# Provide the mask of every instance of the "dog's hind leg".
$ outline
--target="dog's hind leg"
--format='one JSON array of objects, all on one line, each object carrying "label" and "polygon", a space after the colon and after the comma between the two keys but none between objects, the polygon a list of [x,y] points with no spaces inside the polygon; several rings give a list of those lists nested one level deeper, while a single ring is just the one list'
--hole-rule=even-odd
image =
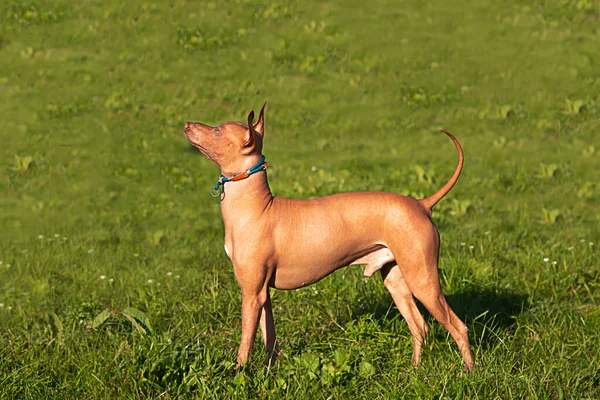
[{"label": "dog's hind leg", "polygon": [[417,238],[410,246],[406,247],[406,242],[390,245],[391,250],[400,267],[402,275],[409,290],[427,309],[435,319],[441,323],[449,332],[457,344],[468,371],[470,371],[473,365],[472,355],[471,355],[466,325],[457,317],[448,304],[441,290],[438,273],[439,234],[433,225],[420,224],[412,236]]},{"label": "dog's hind leg", "polygon": [[428,332],[428,327],[419,310],[397,264],[393,263],[389,263],[380,270],[383,280],[384,285],[390,293],[399,311],[406,321],[410,330],[413,340],[413,355],[412,362],[414,366],[419,365],[425,338]]}]

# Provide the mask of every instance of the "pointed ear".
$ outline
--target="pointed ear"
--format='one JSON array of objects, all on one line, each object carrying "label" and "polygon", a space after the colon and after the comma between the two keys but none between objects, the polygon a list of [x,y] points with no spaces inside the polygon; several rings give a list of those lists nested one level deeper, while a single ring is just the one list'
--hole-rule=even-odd
[{"label": "pointed ear", "polygon": [[265,101],[260,111],[259,116],[257,123],[253,126],[254,130],[261,136],[264,136],[264,112],[267,101]]},{"label": "pointed ear", "polygon": [[254,147],[255,141],[255,132],[253,124],[254,116],[254,112],[253,110],[249,113],[248,118],[248,131],[247,136],[244,143],[244,147]]}]

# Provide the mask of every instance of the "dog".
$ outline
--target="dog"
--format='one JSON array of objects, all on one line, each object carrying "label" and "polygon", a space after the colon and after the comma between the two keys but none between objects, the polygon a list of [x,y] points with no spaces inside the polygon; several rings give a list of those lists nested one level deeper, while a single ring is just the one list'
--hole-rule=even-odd
[{"label": "dog", "polygon": [[245,366],[249,360],[259,324],[267,354],[267,364],[272,365],[279,353],[269,292],[270,288],[289,290],[304,287],[320,280],[341,267],[360,264],[365,266],[364,275],[368,277],[379,271],[395,304],[407,323],[413,339],[413,365],[418,366],[428,328],[413,299],[417,298],[448,331],[458,345],[467,371],[471,370],[473,363],[466,326],[449,307],[441,290],[438,274],[439,233],[431,220],[431,211],[435,204],[447,194],[459,178],[464,159],[461,145],[450,132],[443,131],[453,142],[458,152],[458,164],[451,179],[433,195],[419,200],[393,193],[379,192],[360,192],[336,194],[309,200],[294,200],[273,196],[268,185],[265,158],[262,154],[265,124],[265,102],[254,124],[254,110],[248,114],[247,123],[227,122],[212,127],[198,122],[185,122],[184,129],[187,140],[221,169],[221,176],[211,192],[212,196],[219,197],[225,232],[225,250],[233,265],[234,273],[242,294],[242,335],[237,358],[236,371]]}]

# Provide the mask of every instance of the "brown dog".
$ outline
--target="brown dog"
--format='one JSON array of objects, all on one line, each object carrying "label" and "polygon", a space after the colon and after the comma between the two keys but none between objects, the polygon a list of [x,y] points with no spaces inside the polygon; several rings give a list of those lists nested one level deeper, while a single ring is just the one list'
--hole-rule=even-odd
[{"label": "brown dog", "polygon": [[444,131],[453,141],[458,151],[458,165],[451,179],[432,196],[419,200],[392,193],[376,192],[343,193],[311,200],[291,200],[273,196],[267,183],[266,164],[262,155],[264,131],[264,105],[255,125],[253,112],[249,112],[247,125],[235,122],[227,122],[214,127],[187,121],[184,128],[188,140],[221,169],[222,175],[214,189],[220,196],[225,232],[225,249],[233,264],[235,277],[242,291],[242,334],[236,369],[246,364],[251,353],[259,320],[269,364],[274,363],[278,351],[268,288],[295,289],[315,283],[340,267],[355,264],[366,264],[364,275],[369,277],[378,270],[397,307],[407,322],[413,337],[413,364],[418,365],[428,327],[413,299],[413,294],[449,332],[457,343],[468,371],[473,365],[468,339],[467,328],[449,307],[440,288],[437,267],[440,235],[430,219],[432,207],[449,192],[459,177],[463,163],[463,154],[459,142],[449,133]]}]

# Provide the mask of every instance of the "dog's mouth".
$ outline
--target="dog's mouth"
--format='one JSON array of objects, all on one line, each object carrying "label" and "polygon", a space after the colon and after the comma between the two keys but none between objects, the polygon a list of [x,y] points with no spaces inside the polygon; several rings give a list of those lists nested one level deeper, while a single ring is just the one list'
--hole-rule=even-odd
[{"label": "dog's mouth", "polygon": [[197,138],[198,140],[199,136],[198,132],[194,131],[192,128],[192,123],[186,122],[184,126],[184,133],[189,142],[196,147],[201,146],[199,145],[201,144],[197,143]]}]

